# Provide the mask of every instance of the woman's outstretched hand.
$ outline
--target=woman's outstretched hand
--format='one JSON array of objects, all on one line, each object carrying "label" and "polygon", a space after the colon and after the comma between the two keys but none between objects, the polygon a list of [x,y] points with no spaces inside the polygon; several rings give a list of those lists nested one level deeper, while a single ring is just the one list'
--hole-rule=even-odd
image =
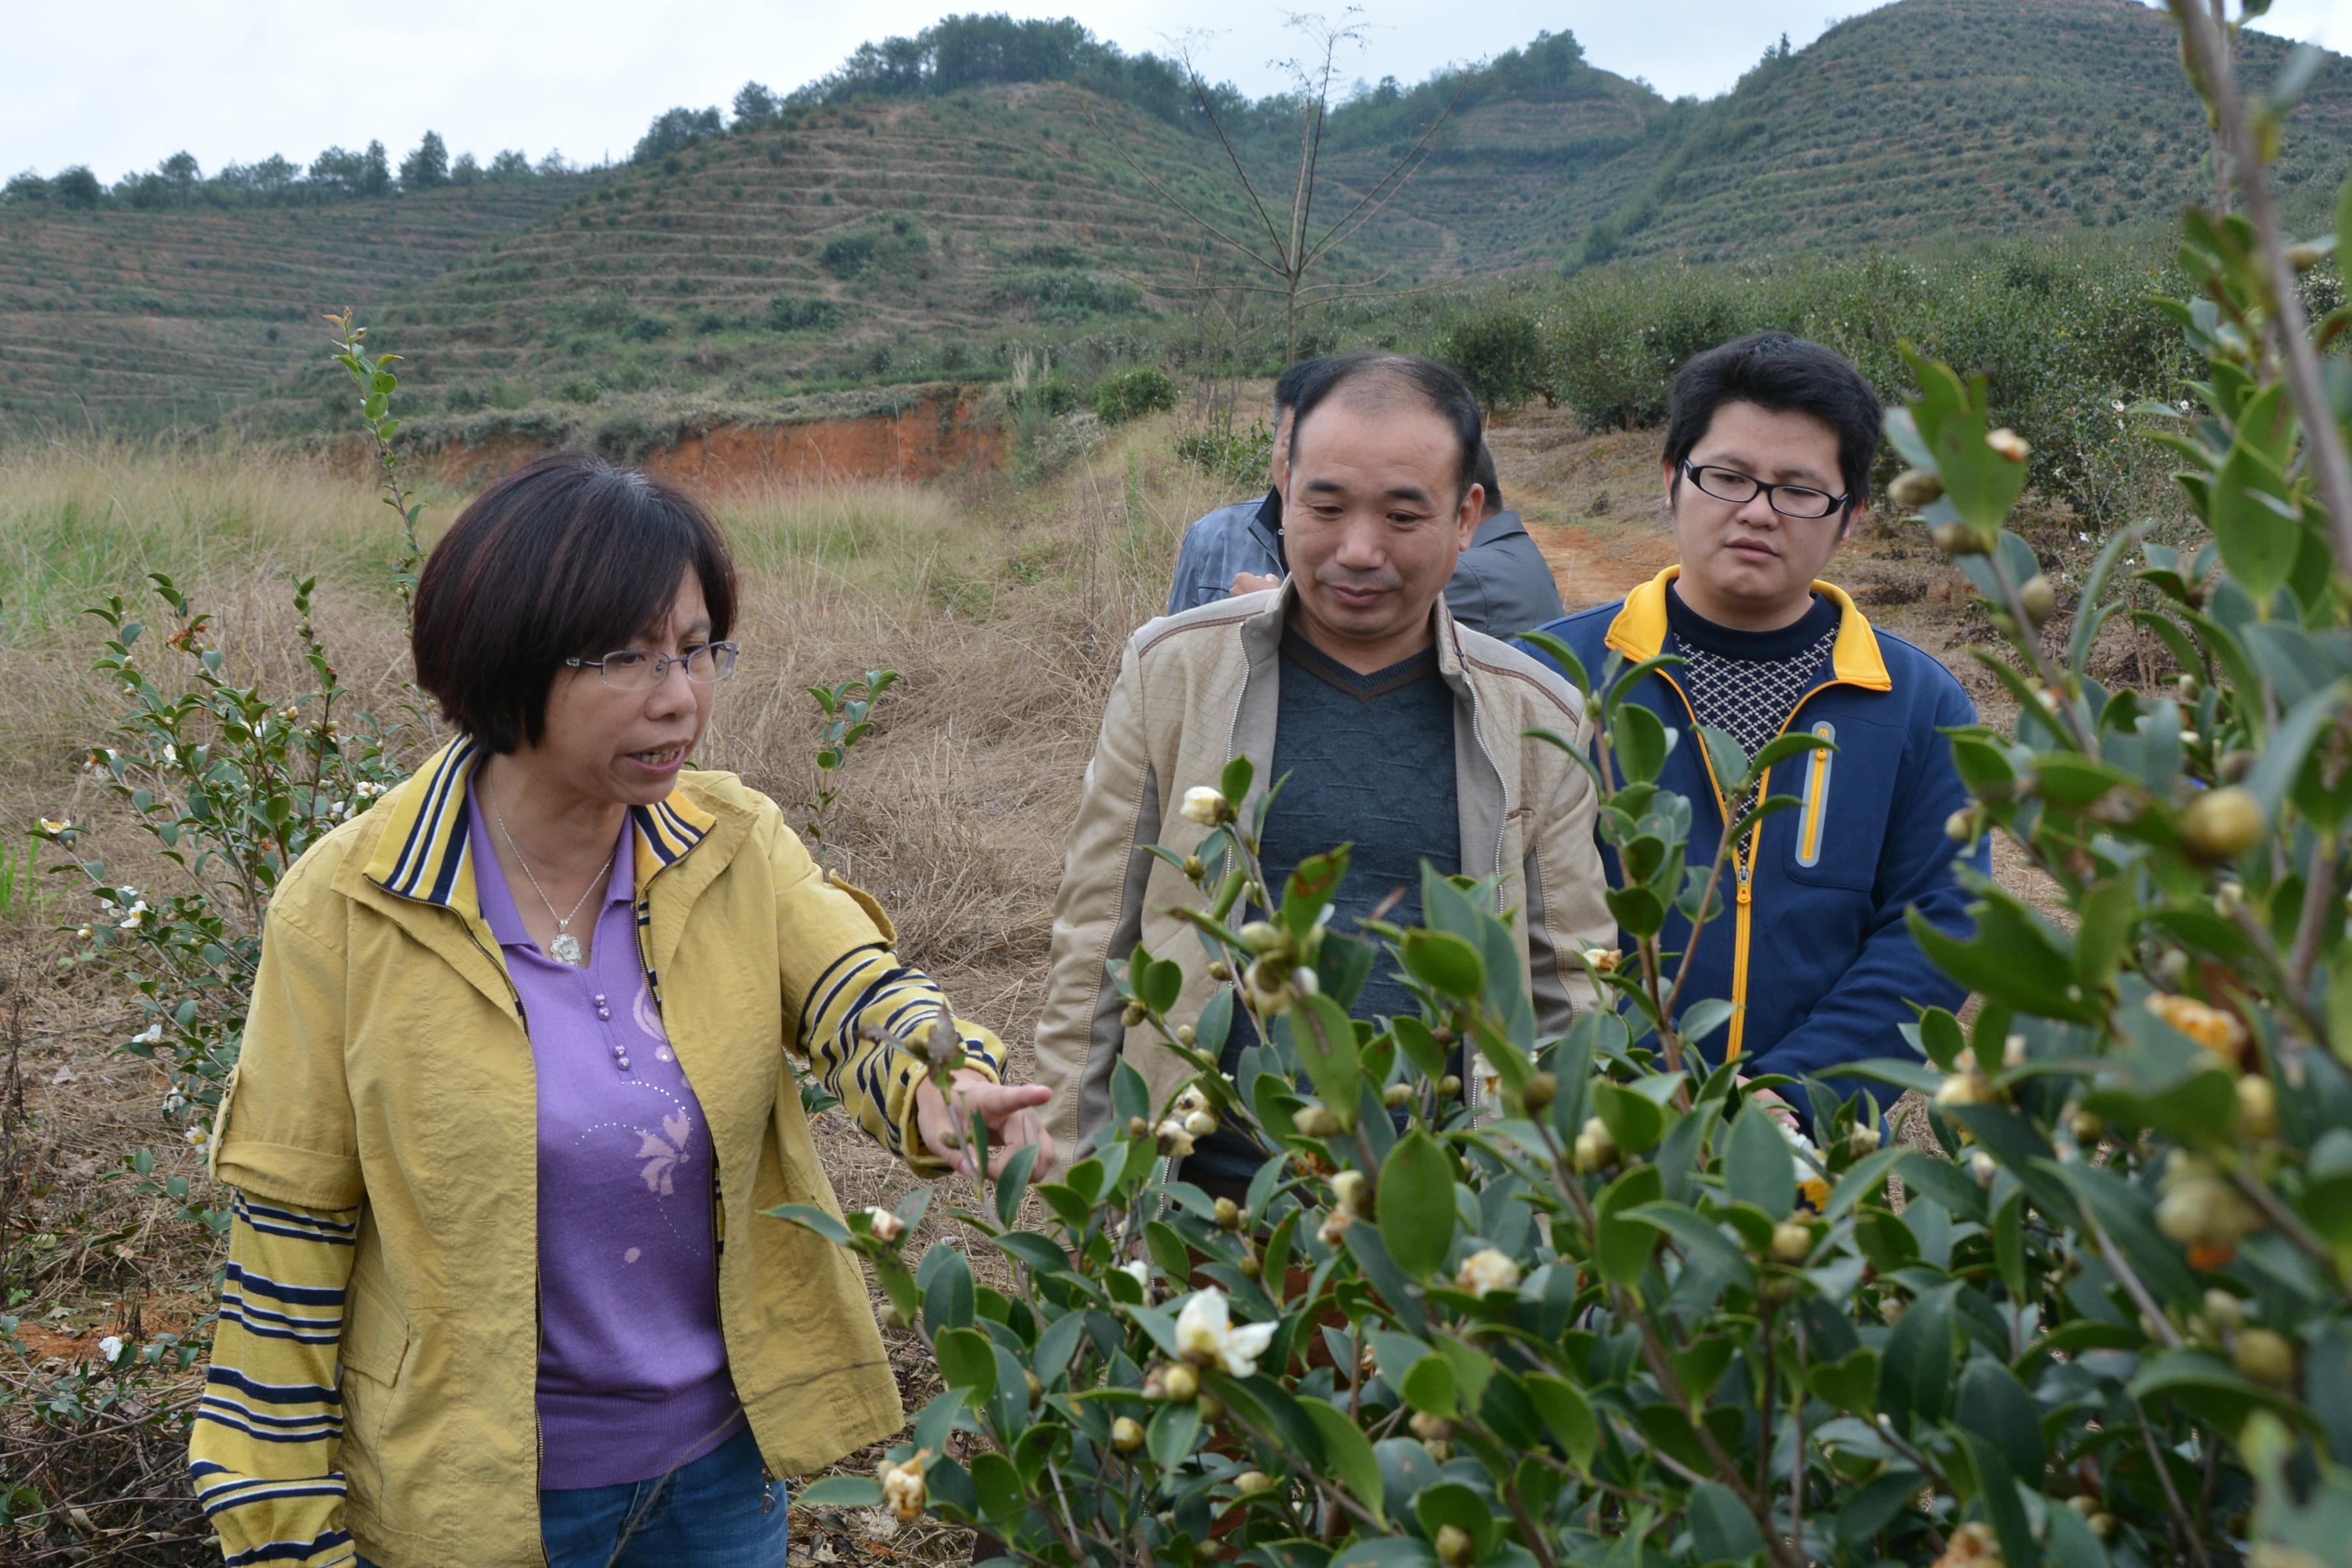
[{"label": "woman's outstretched hand", "polygon": [[974,1110],[982,1115],[989,1131],[989,1176],[999,1177],[1011,1155],[1025,1145],[1035,1144],[1039,1152],[1030,1177],[1034,1182],[1046,1178],[1057,1158],[1054,1141],[1046,1129],[1042,1108],[1051,1098],[1051,1089],[1043,1085],[1002,1086],[970,1069],[959,1069],[951,1075],[950,1090],[945,1097],[929,1079],[917,1085],[918,1126],[926,1147],[958,1173],[973,1176],[976,1170],[966,1131]]}]

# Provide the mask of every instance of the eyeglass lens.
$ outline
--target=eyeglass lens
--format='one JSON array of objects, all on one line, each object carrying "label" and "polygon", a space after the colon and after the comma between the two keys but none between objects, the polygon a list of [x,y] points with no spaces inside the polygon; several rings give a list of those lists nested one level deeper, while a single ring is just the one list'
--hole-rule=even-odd
[{"label": "eyeglass lens", "polygon": [[683,663],[689,680],[704,685],[724,679],[734,671],[738,650],[730,644],[711,644],[694,648],[682,657],[661,656],[644,649],[615,650],[602,659],[600,672],[605,683],[626,689],[640,689],[657,685],[673,663]]}]

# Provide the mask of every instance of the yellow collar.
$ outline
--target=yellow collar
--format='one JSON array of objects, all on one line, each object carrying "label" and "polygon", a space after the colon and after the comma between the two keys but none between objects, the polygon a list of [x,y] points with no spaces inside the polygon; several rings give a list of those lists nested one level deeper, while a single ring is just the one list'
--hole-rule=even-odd
[{"label": "yellow collar", "polygon": [[[389,816],[363,877],[386,891],[404,898],[453,909],[470,921],[479,919],[479,905],[465,824],[467,784],[488,752],[471,736],[461,736],[447,744],[376,807]],[[629,817],[636,828],[635,866],[640,895],[652,878],[689,852],[715,825],[716,819],[676,788],[666,800],[650,806],[632,806]]]},{"label": "yellow collar", "polygon": [[[1815,580],[1811,587],[1838,608],[1842,618],[1832,652],[1832,679],[1877,691],[1890,690],[1893,684],[1878,646],[1875,632],[1845,591],[1824,580]],[[1667,585],[1680,575],[1679,564],[1668,567],[1630,594],[1609,628],[1604,643],[1636,663],[1658,656],[1667,634]]]}]

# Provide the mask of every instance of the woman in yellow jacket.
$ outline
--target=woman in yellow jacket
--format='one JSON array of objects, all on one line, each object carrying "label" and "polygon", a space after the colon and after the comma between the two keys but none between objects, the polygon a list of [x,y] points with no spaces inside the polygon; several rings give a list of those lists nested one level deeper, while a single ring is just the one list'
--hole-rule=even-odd
[{"label": "woman in yellow jacket", "polygon": [[730,775],[684,771],[734,659],[735,578],[719,532],[689,499],[648,477],[569,453],[541,459],[495,483],[452,524],[421,575],[413,636],[417,678],[460,734],[416,773],[302,857],[275,895],[242,1052],[211,1141],[215,1174],[234,1190],[231,1241],[213,1357],[191,1444],[193,1478],[230,1564],[782,1566],[782,1483],[898,1429],[904,1417],[857,1268],[845,1252],[761,1211],[795,1201],[833,1206],[785,1053],[799,1056],[870,1134],[925,1175],[969,1166],[954,1129],[978,1110],[1001,1151],[1041,1142],[1043,1088],[1000,1086],[1003,1048],[986,1030],[956,1023],[968,1058],[945,1100],[907,1046],[951,1016],[934,984],[894,956],[892,925],[870,899],[817,868],[772,803]]}]

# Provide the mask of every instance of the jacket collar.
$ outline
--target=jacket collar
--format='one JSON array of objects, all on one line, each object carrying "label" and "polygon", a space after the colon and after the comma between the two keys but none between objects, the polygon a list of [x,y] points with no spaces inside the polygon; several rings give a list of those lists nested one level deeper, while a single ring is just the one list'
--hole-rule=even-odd
[{"label": "jacket collar", "polygon": [[[362,878],[395,897],[453,910],[470,922],[482,918],[466,826],[467,784],[489,752],[476,738],[460,735],[390,794],[378,808],[389,815]],[[635,827],[635,868],[639,900],[653,878],[690,852],[714,826],[717,819],[676,788],[664,802],[630,808],[630,818]]]},{"label": "jacket collar", "polygon": [[1471,548],[1489,545],[1507,537],[1527,533],[1523,521],[1515,510],[1504,509],[1481,521],[1473,537]]},{"label": "jacket collar", "polygon": [[[1879,691],[1892,690],[1893,683],[1879,648],[1875,632],[1849,595],[1842,589],[1824,580],[1815,580],[1811,587],[1840,610],[1840,626],[1832,649],[1832,674],[1834,681]],[[1680,575],[1679,564],[1667,567],[1629,595],[1608,629],[1604,643],[1636,663],[1656,657],[1663,649],[1667,633],[1667,585]]]},{"label": "jacket collar", "polygon": [[1286,552],[1284,547],[1283,504],[1280,490],[1271,489],[1246,520],[1245,527],[1255,535],[1267,553],[1287,572]]}]

